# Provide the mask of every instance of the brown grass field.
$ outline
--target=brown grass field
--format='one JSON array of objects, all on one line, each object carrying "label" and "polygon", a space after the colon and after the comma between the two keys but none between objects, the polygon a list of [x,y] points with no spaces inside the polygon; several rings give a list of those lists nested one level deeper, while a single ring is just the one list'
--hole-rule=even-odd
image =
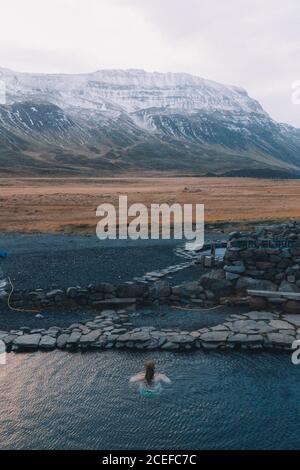
[{"label": "brown grass field", "polygon": [[119,195],[128,195],[129,203],[141,202],[148,206],[152,203],[205,203],[205,221],[212,223],[230,223],[234,222],[247,223],[259,221],[284,220],[300,217],[300,180],[270,180],[243,178],[199,178],[193,177],[147,178],[130,178],[59,179],[41,178],[36,179],[24,178],[0,178],[0,232],[87,233],[94,234],[97,222],[96,207],[103,202],[117,204]]}]

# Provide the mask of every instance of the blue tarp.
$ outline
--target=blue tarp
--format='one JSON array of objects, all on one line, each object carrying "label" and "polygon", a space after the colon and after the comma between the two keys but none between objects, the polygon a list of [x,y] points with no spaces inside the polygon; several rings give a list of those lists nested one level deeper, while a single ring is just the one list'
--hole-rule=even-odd
[{"label": "blue tarp", "polygon": [[8,256],[7,252],[6,252],[2,250],[0,250],[0,258],[6,258]]}]

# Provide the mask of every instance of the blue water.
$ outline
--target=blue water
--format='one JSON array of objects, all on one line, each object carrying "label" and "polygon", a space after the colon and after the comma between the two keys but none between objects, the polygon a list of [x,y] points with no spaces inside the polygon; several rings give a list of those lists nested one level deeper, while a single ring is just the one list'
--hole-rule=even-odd
[{"label": "blue water", "polygon": [[[288,355],[201,352],[190,354],[152,353],[154,354],[114,352],[75,354],[58,352],[28,355],[8,355],[8,365],[0,367],[0,449],[207,449],[300,449],[300,366],[293,366]],[[172,385],[165,386],[161,395],[150,399],[142,397],[136,388],[128,386],[128,378],[142,369],[143,362],[151,357],[157,361],[158,368],[172,378]]]}]

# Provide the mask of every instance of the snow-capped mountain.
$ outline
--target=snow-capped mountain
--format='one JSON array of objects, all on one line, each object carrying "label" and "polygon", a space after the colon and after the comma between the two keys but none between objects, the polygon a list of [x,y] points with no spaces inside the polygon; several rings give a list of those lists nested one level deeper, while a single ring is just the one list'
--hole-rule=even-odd
[{"label": "snow-capped mountain", "polygon": [[161,73],[148,73],[142,70],[104,70],[89,74],[67,75],[31,74],[19,73],[0,68],[0,81],[6,85],[6,103],[0,106],[0,167],[3,173],[21,172],[30,174],[48,172],[95,174],[135,171],[166,171],[183,174],[231,174],[277,173],[300,174],[300,130],[277,123],[269,117],[257,101],[249,97],[246,91],[237,87],[224,85],[187,74]]}]

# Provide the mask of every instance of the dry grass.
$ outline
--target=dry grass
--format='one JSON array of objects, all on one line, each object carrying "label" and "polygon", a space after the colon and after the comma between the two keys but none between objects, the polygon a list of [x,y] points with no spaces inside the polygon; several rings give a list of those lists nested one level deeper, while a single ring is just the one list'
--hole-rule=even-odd
[{"label": "dry grass", "polygon": [[96,207],[103,202],[118,204],[118,195],[128,195],[129,203],[140,202],[149,206],[152,203],[205,203],[205,222],[244,222],[264,220],[282,220],[292,218],[300,218],[300,180],[260,180],[244,178],[186,178],[174,177],[170,178],[129,178],[61,179],[36,179],[22,178],[0,179],[0,232],[65,232],[94,233],[97,222]]}]

